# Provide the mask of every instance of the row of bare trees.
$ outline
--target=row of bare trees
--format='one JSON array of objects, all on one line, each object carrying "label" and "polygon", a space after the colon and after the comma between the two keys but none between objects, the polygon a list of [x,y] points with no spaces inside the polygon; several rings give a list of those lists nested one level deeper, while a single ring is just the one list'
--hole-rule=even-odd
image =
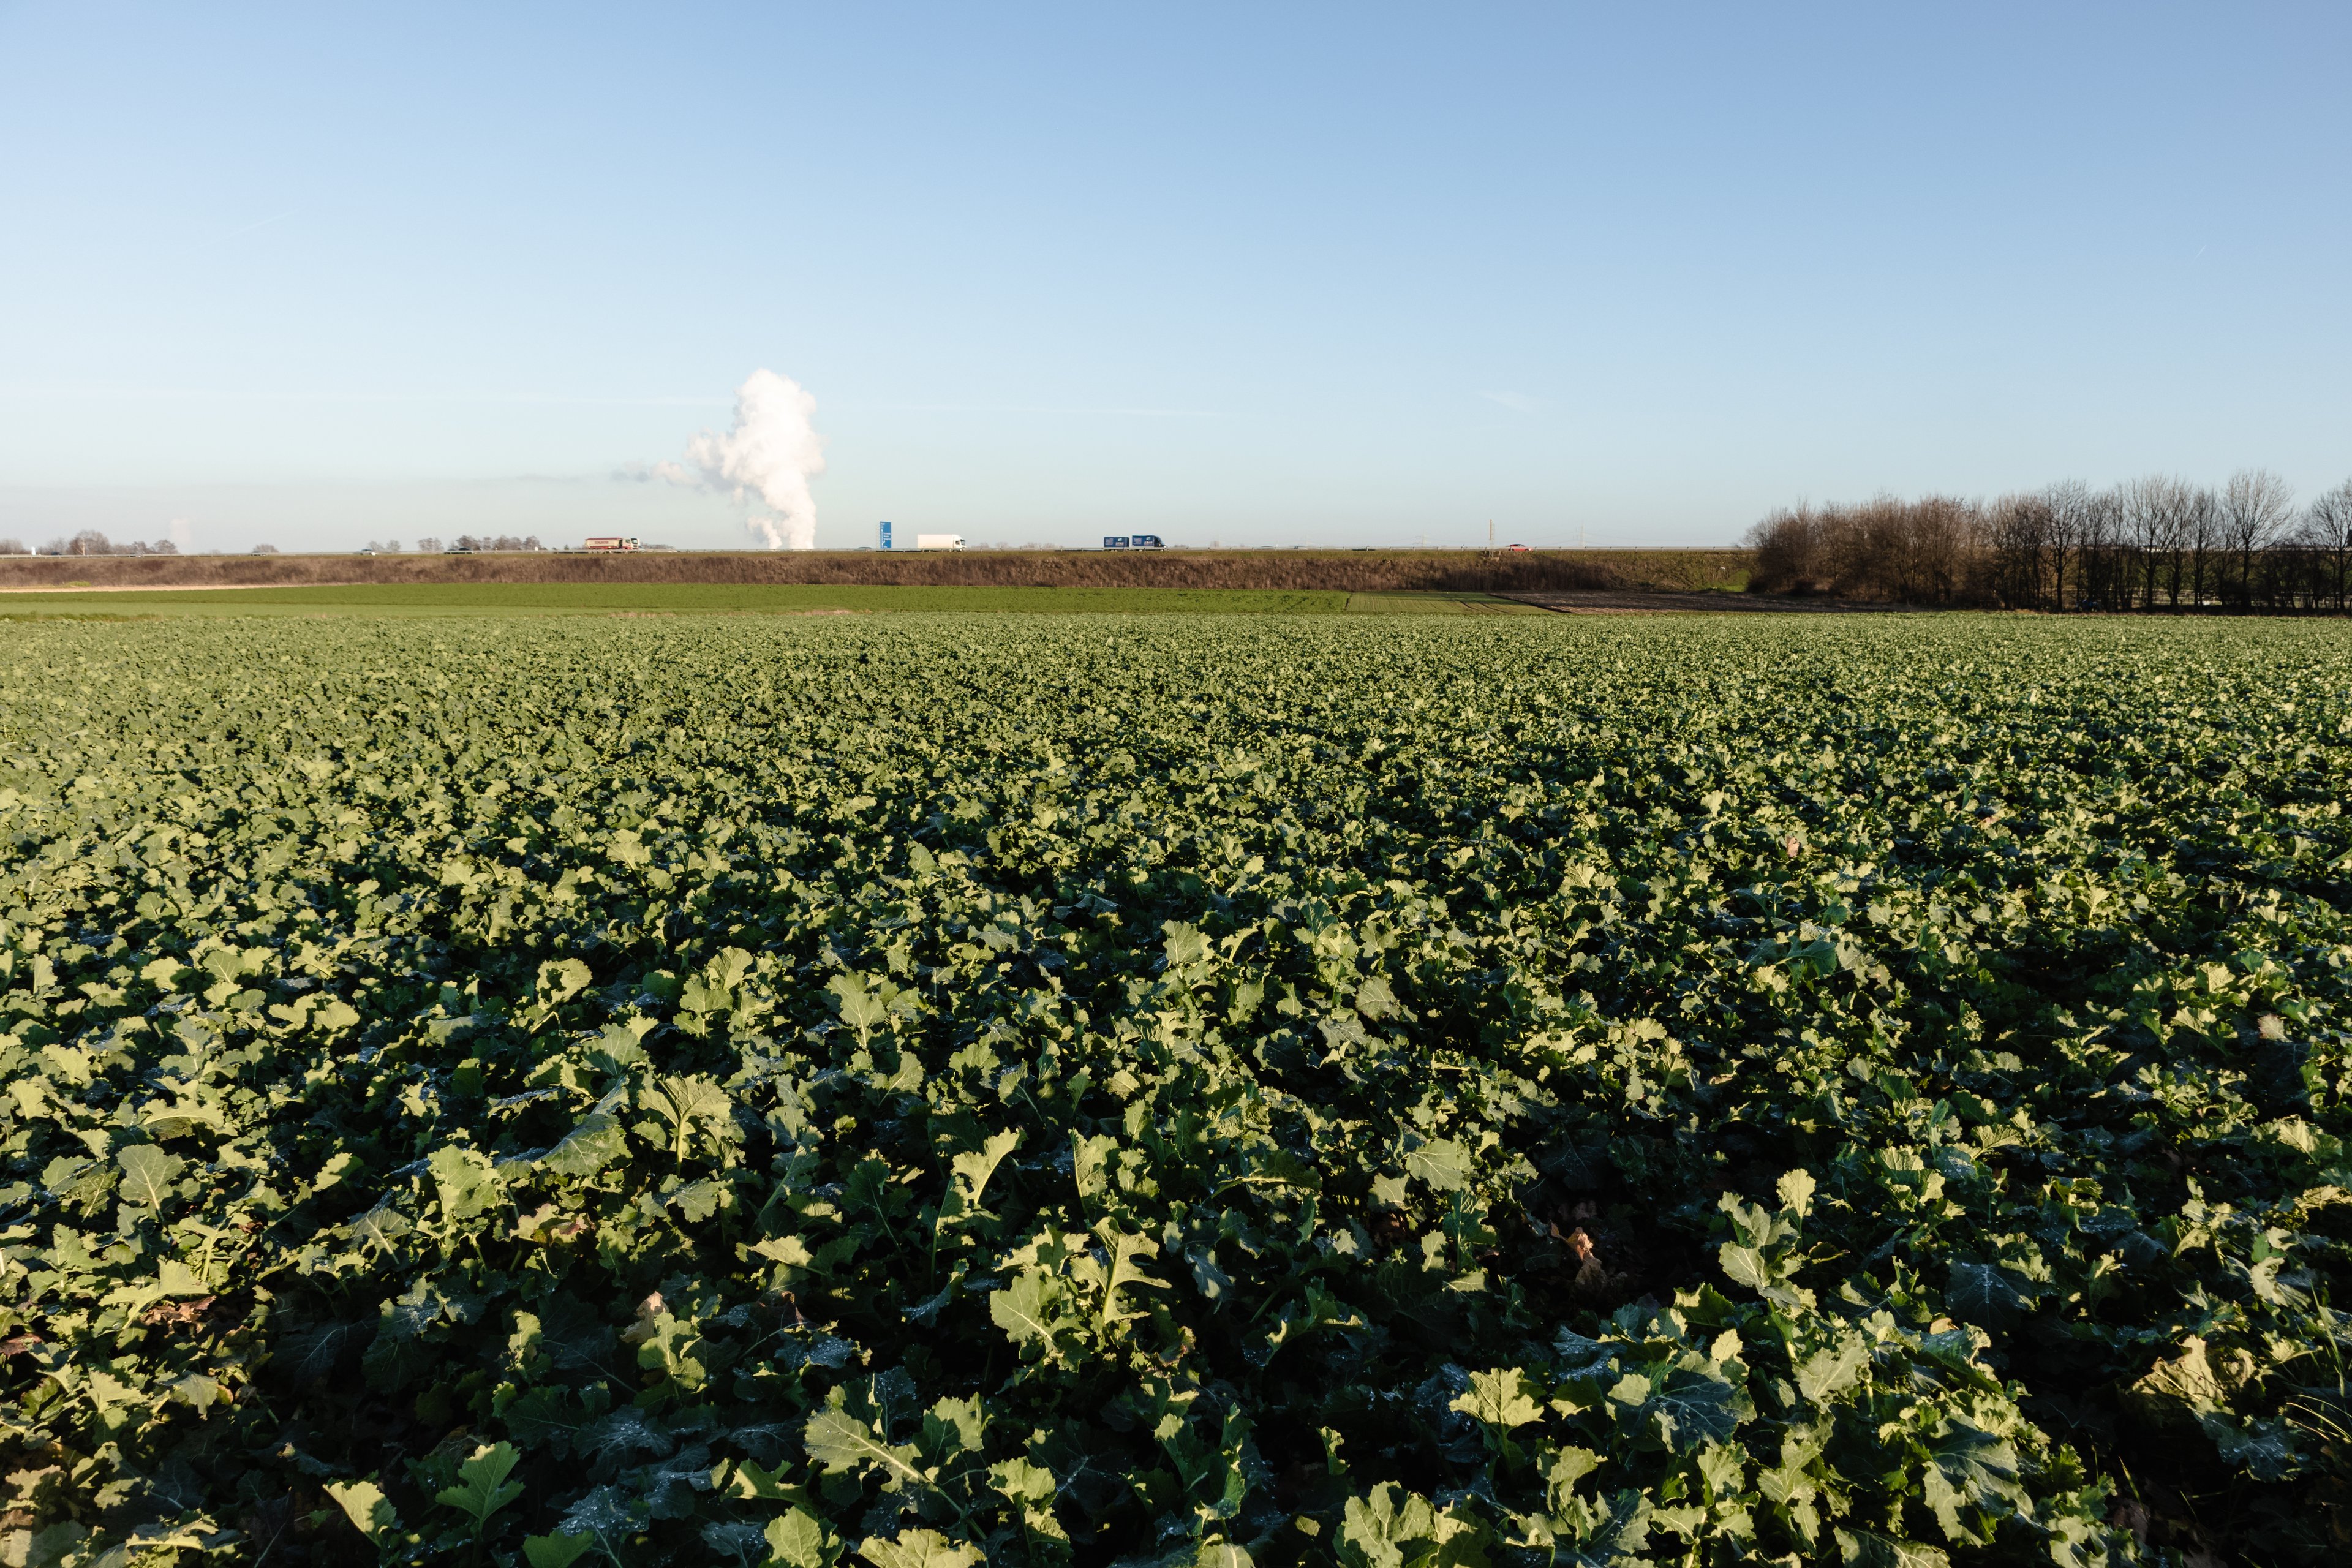
[{"label": "row of bare trees", "polygon": [[167,539],[150,543],[137,541],[111,542],[106,534],[95,530],[85,530],[68,538],[57,538],[33,551],[16,539],[0,539],[0,555],[37,554],[58,556],[140,555],[177,555],[178,546]]},{"label": "row of bare trees", "polygon": [[2242,470],[2218,490],[2157,475],[2098,491],[2074,480],[1988,502],[1937,495],[1909,501],[1886,495],[1858,505],[1799,506],[1769,515],[1750,531],[1748,542],[1758,553],[1750,585],[1757,591],[1944,605],[1971,604],[2042,610],[2347,612],[2352,601],[2352,479],[2297,509],[2286,482],[2265,470]]},{"label": "row of bare trees", "polygon": [[[543,551],[544,547],[536,536],[461,534],[449,542],[448,550],[481,552],[528,552]],[[404,549],[397,539],[381,542],[370,541],[364,548],[368,553],[400,553]],[[440,553],[444,549],[443,541],[434,537],[420,537],[415,543],[415,551],[424,553]]]}]

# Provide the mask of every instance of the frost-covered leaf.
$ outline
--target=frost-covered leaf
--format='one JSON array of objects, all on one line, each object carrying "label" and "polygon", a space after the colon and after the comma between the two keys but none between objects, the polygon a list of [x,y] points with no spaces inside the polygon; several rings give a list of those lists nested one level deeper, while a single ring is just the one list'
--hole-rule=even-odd
[{"label": "frost-covered leaf", "polygon": [[2000,1268],[1981,1263],[1957,1261],[1951,1265],[1944,1300],[1948,1310],[1959,1320],[1998,1329],[2012,1326],[2032,1305],[2031,1300],[2019,1291]]}]

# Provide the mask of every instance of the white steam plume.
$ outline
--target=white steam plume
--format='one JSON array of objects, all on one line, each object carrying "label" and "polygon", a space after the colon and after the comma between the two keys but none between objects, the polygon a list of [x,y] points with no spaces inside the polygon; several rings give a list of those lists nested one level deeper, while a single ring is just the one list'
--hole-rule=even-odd
[{"label": "white steam plume", "polygon": [[686,487],[724,491],[752,508],[745,525],[772,550],[814,548],[815,508],[808,482],[825,468],[824,440],[811,426],[815,399],[793,380],[763,369],[755,372],[737,389],[733,424],[724,435],[705,429],[688,442],[684,462],[626,463],[614,472],[614,479],[643,483],[656,480]]},{"label": "white steam plume", "polygon": [[824,440],[810,424],[816,400],[788,377],[758,369],[737,389],[733,426],[723,435],[705,430],[690,440],[685,454],[688,468],[668,462],[654,466],[649,477],[729,491],[739,502],[750,500],[755,508],[745,522],[772,549],[814,549],[815,510],[809,481],[825,468]]}]

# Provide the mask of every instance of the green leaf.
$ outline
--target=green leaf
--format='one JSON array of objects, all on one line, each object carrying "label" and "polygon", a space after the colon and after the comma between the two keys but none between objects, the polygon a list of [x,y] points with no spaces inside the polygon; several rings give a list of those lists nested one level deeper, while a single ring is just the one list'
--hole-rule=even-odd
[{"label": "green leaf", "polygon": [[588,964],[577,958],[569,958],[559,961],[541,963],[537,972],[537,987],[543,1001],[551,1004],[560,1004],[576,995],[591,983],[593,973]]},{"label": "green leaf", "polygon": [[1704,1373],[1678,1369],[1668,1375],[1652,1394],[1644,1410],[1658,1426],[1660,1436],[1675,1450],[1687,1449],[1703,1442],[1725,1443],[1733,1440],[1738,1426],[1755,1414],[1748,1395],[1731,1384]]},{"label": "green leaf", "polygon": [[1082,1199],[1093,1199],[1108,1190],[1110,1163],[1118,1149],[1118,1139],[1108,1135],[1087,1136],[1074,1134],[1071,1142],[1073,1156],[1073,1174],[1077,1192]]},{"label": "green leaf", "polygon": [[1178,970],[1200,962],[1210,954],[1209,939],[1196,927],[1183,922],[1170,921],[1162,923],[1164,937],[1163,949],[1168,970]]},{"label": "green leaf", "polygon": [[708,1219],[711,1214],[728,1204],[730,1189],[722,1182],[706,1179],[688,1184],[672,1194],[670,1201],[689,1221],[698,1222]]},{"label": "green leaf", "polygon": [[913,1530],[888,1541],[869,1537],[859,1546],[859,1554],[876,1568],[967,1568],[982,1561],[982,1553],[970,1546],[954,1542],[930,1530]]},{"label": "green leaf", "polygon": [[178,1259],[165,1258],[159,1262],[156,1284],[167,1298],[189,1298],[211,1294],[215,1287],[193,1268]]},{"label": "green leaf", "polygon": [[577,1122],[568,1134],[536,1162],[538,1168],[556,1176],[580,1181],[593,1174],[626,1153],[626,1138],[615,1118],[601,1112],[593,1112]]},{"label": "green leaf", "polygon": [[1454,1400],[1449,1408],[1466,1414],[1484,1424],[1506,1431],[1540,1420],[1545,1408],[1537,1396],[1538,1391],[1520,1368],[1470,1373],[1470,1389]]},{"label": "green leaf", "polygon": [[1591,1450],[1579,1447],[1567,1447],[1559,1449],[1553,1455],[1544,1473],[1544,1479],[1553,1497],[1555,1509],[1572,1493],[1575,1484],[1601,1466],[1600,1457]]},{"label": "green leaf", "polygon": [[525,1557],[530,1568],[568,1568],[594,1547],[594,1536],[588,1534],[550,1534],[527,1537],[523,1547]]},{"label": "green leaf", "polygon": [[387,1256],[396,1253],[395,1243],[416,1229],[413,1221],[387,1203],[379,1203],[375,1207],[354,1218],[347,1227],[353,1239]]},{"label": "green leaf", "polygon": [[1807,1214],[1816,1187],[1815,1180],[1809,1172],[1801,1168],[1785,1173],[1777,1183],[1777,1191],[1784,1208],[1801,1217]]},{"label": "green leaf", "polygon": [[2200,1416],[2226,1409],[2232,1389],[2217,1372],[2208,1353],[2208,1343],[2200,1335],[2185,1338],[2181,1354],[2156,1362],[2149,1372],[2130,1385],[2126,1399],[2146,1419],[2160,1424],[2184,1411]]},{"label": "green leaf", "polygon": [[829,1406],[812,1415],[804,1428],[803,1444],[810,1459],[830,1473],[860,1472],[871,1468],[884,1472],[886,1489],[895,1490],[907,1484],[925,1484],[923,1473],[915,1464],[919,1452],[912,1445],[892,1446],[868,1424],[838,1406]]},{"label": "green leaf", "polygon": [[345,1483],[325,1482],[323,1488],[363,1536],[381,1546],[397,1538],[401,1528],[395,1510],[372,1479]]},{"label": "green leaf", "polygon": [[1725,1242],[1718,1249],[1719,1263],[1726,1276],[1738,1284],[1760,1291],[1776,1282],[1776,1274],[1760,1251],[1751,1247]]},{"label": "green leaf", "polygon": [[2273,1485],[2286,1480],[2308,1463],[2305,1451],[2296,1440],[2294,1429],[2287,1421],[2256,1417],[2240,1423],[2220,1414],[2207,1415],[2200,1422],[2223,1462],[2256,1481]]},{"label": "green leaf", "polygon": [[708,1366],[694,1352],[702,1346],[696,1325],[667,1312],[642,1313],[638,1324],[631,1332],[642,1333],[637,1358],[640,1368],[661,1371],[667,1384],[689,1394],[701,1389],[708,1376]]},{"label": "green leaf", "polygon": [[1948,1568],[1948,1556],[1938,1548],[1864,1531],[1849,1531],[1839,1528],[1834,1533],[1844,1568]]},{"label": "green leaf", "polygon": [[989,1472],[992,1486],[1002,1494],[1018,1503],[1033,1506],[1047,1503],[1056,1495],[1057,1486],[1053,1471],[1028,1459],[1017,1458],[991,1466]]},{"label": "green leaf", "polygon": [[784,1468],[781,1465],[772,1472],[755,1460],[747,1458],[735,1468],[730,1481],[730,1495],[746,1499],[801,1504],[807,1502],[805,1489],[783,1479]]},{"label": "green leaf", "polygon": [[843,1555],[844,1546],[807,1508],[795,1505],[785,1514],[769,1522],[763,1535],[775,1568],[828,1568]]},{"label": "green leaf", "polygon": [[1409,1176],[1419,1179],[1436,1192],[1454,1192],[1465,1190],[1469,1185],[1474,1163],[1468,1152],[1452,1139],[1439,1139],[1423,1143],[1404,1154],[1402,1163]]},{"label": "green leaf", "polygon": [[845,973],[835,975],[826,987],[835,995],[837,1012],[842,1023],[856,1032],[861,1044],[866,1043],[872,1031],[886,1021],[888,1012],[882,1001],[868,990],[863,977]]},{"label": "green leaf", "polygon": [[1140,1311],[1126,1313],[1118,1311],[1119,1291],[1131,1286],[1165,1289],[1170,1288],[1167,1281],[1144,1273],[1138,1259],[1158,1256],[1160,1247],[1147,1237],[1118,1234],[1106,1224],[1096,1230],[1110,1257],[1097,1321],[1107,1322],[1144,1315]]},{"label": "green leaf", "polygon": [[666,1076],[642,1097],[645,1106],[671,1125],[675,1152],[683,1155],[690,1133],[698,1130],[707,1133],[727,1124],[733,1101],[715,1079],[698,1075]]},{"label": "green leaf", "polygon": [[126,1199],[136,1206],[158,1211],[172,1194],[173,1184],[185,1167],[185,1162],[151,1144],[131,1144],[116,1152],[116,1160],[124,1173],[121,1189]]},{"label": "green leaf", "polygon": [[983,1447],[986,1415],[981,1399],[941,1398],[926,1413],[919,1447],[924,1455],[944,1465],[961,1454],[979,1454]]},{"label": "green leaf", "polygon": [[1440,1514],[1427,1500],[1391,1482],[1382,1482],[1363,1496],[1347,1500],[1339,1532],[1342,1559],[1355,1568],[1402,1568],[1408,1563],[1418,1565],[1433,1560],[1429,1550],[1446,1538]]},{"label": "green leaf", "polygon": [[502,1441],[493,1446],[480,1447],[460,1465],[458,1484],[436,1491],[434,1500],[467,1515],[477,1536],[483,1532],[489,1516],[523,1496],[523,1486],[506,1481],[520,1458],[519,1452],[509,1444]]},{"label": "green leaf", "polygon": [[950,1163],[951,1179],[962,1213],[969,1214],[980,1210],[982,1194],[996,1168],[1019,1145],[1020,1133],[1008,1129],[987,1138],[979,1152],[955,1154]]},{"label": "green leaf", "polygon": [[2020,1455],[2012,1443],[1966,1423],[1948,1419],[1938,1426],[1929,1443],[1930,1466],[1923,1473],[1925,1497],[1951,1542],[1973,1545],[1981,1543],[1958,1513],[1959,1505],[1968,1504],[1992,1511],[2007,1504],[2029,1503],[2020,1481]]},{"label": "green leaf", "polygon": [[1038,1269],[1026,1270],[1010,1285],[990,1294],[991,1320],[1018,1345],[1040,1340],[1051,1346],[1055,1328],[1062,1319],[1061,1307],[1065,1293],[1061,1282]]},{"label": "green leaf", "polygon": [[504,1196],[489,1160],[477,1151],[445,1145],[431,1155],[426,1163],[435,1181],[444,1219],[465,1219],[499,1206]]},{"label": "green leaf", "polygon": [[1869,1363],[1869,1350],[1859,1335],[1848,1333],[1834,1347],[1822,1349],[1797,1362],[1795,1368],[1797,1389],[1808,1400],[1820,1405],[1855,1384]]}]

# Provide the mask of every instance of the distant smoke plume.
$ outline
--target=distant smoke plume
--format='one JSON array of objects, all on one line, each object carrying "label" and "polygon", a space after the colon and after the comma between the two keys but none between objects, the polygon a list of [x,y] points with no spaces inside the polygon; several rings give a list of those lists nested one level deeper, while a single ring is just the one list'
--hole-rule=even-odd
[{"label": "distant smoke plume", "polygon": [[644,472],[646,477],[722,490],[754,506],[746,525],[772,549],[814,549],[815,510],[809,481],[825,469],[824,440],[810,424],[816,400],[794,381],[764,369],[754,372],[737,390],[733,425],[724,435],[704,430],[688,444],[685,465],[663,462]]}]

